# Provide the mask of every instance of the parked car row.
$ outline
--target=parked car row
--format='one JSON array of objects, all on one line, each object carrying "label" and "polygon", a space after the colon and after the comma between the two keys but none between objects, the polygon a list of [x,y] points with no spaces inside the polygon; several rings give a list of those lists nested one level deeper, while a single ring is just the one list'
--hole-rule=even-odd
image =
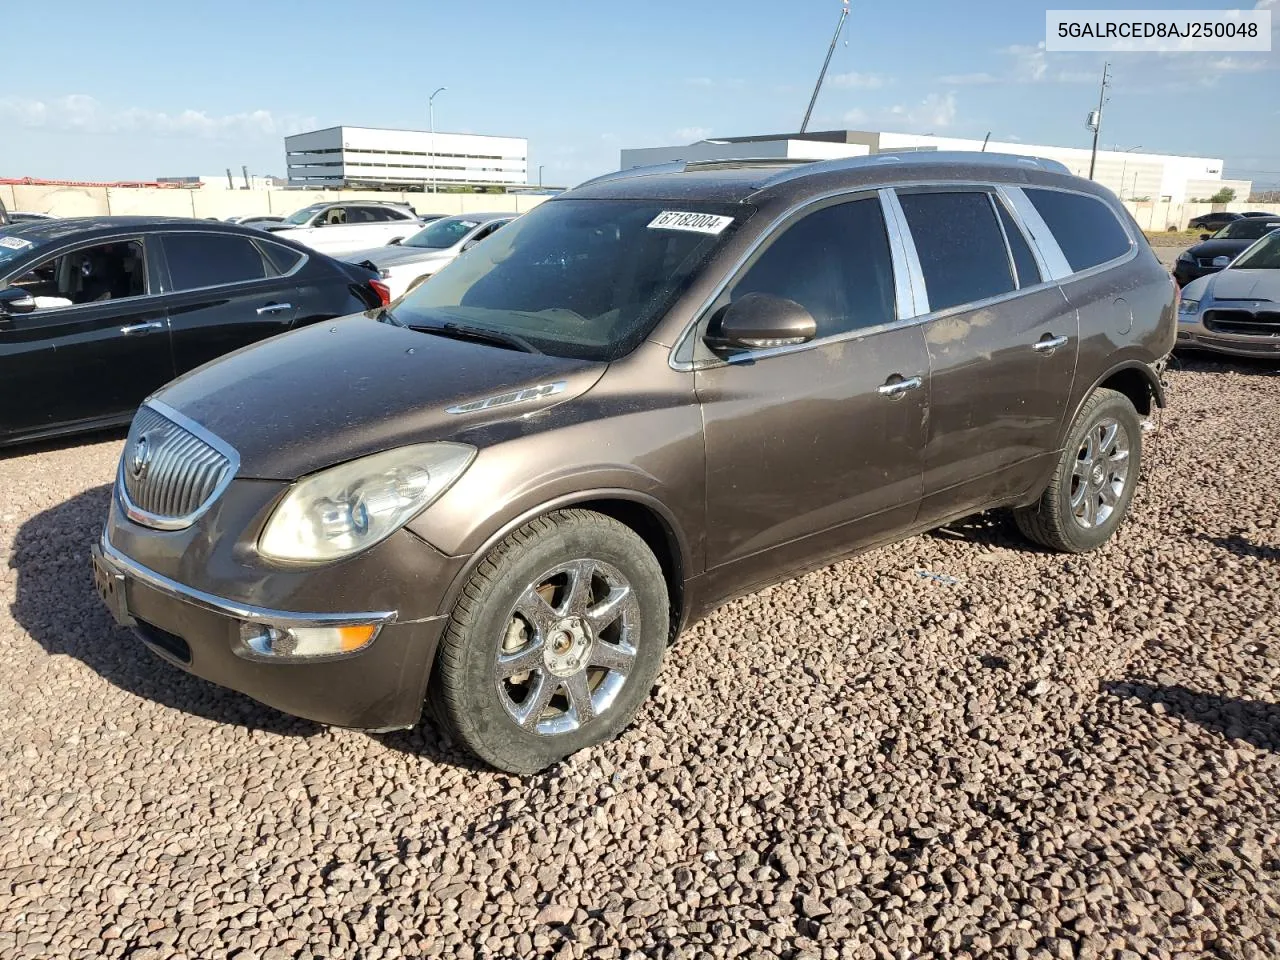
[{"label": "parked car row", "polygon": [[219,356],[284,331],[375,307],[387,301],[386,288],[371,271],[320,254],[288,239],[241,226],[195,220],[111,217],[20,222],[0,229],[0,445],[129,422],[141,401],[164,383]]},{"label": "parked car row", "polygon": [[483,213],[438,218],[420,231],[401,241],[394,241],[389,245],[343,255],[344,260],[364,265],[377,272],[387,286],[392,299],[398,298],[492,234],[515,218],[513,213]]},{"label": "parked car row", "polygon": [[[214,361],[155,392],[138,411],[123,450],[105,529],[94,547],[94,579],[110,613],[168,662],[281,709],[320,722],[379,730],[417,724],[426,697],[457,739],[494,766],[527,773],[620,732],[648,696],[668,643],[690,622],[736,594],[983,509],[1009,507],[1028,538],[1059,551],[1085,552],[1109,540],[1128,511],[1143,461],[1142,419],[1165,401],[1159,373],[1176,337],[1175,286],[1115,196],[1049,160],[938,152],[784,165],[756,162],[667,165],[606,176],[549,200],[453,258],[428,281],[384,308],[289,333]],[[112,233],[114,246],[133,244],[127,291],[135,297],[176,270],[167,243],[193,227],[166,225],[140,239]],[[301,254],[288,235],[222,226],[280,272]],[[182,313],[162,296],[154,306],[174,339]],[[361,268],[310,256],[346,280]],[[22,271],[46,261],[28,251]]]},{"label": "parked car row", "polygon": [[1174,277],[1180,285],[1184,286],[1201,277],[1222,269],[1255,242],[1280,226],[1280,214],[1254,217],[1242,217],[1229,223],[1213,234],[1201,234],[1201,243],[1193,246],[1178,256],[1173,269]]},{"label": "parked car row", "polygon": [[1280,229],[1273,229],[1255,242],[1222,269],[1194,280],[1182,289],[1179,307],[1178,341],[1181,346],[1240,356],[1280,359]]}]

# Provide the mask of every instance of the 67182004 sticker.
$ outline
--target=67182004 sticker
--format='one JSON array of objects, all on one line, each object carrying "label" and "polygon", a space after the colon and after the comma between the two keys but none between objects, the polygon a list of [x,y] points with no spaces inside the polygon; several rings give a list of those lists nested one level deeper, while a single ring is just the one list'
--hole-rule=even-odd
[{"label": "67182004 sticker", "polygon": [[32,246],[32,242],[24,238],[13,236],[0,236],[0,247],[15,250],[21,250],[26,248]]},{"label": "67182004 sticker", "polygon": [[733,217],[693,212],[671,211],[662,211],[648,225],[648,229],[674,230],[701,233],[711,235],[718,235],[733,222]]}]

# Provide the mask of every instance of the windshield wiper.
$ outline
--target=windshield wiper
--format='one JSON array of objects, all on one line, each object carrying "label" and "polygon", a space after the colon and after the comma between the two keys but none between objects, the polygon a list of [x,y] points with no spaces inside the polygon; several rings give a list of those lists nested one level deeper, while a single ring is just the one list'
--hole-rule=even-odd
[{"label": "windshield wiper", "polygon": [[409,329],[462,340],[474,340],[521,351],[536,354],[542,353],[528,341],[518,335],[488,328],[474,327],[453,322],[447,322],[438,326],[428,325],[411,325]]}]

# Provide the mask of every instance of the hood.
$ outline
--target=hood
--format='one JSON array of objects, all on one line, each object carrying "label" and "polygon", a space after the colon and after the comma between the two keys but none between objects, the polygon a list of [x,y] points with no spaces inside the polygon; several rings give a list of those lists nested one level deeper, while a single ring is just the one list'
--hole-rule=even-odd
[{"label": "hood", "polygon": [[[163,387],[155,396],[235,447],[241,458],[240,478],[290,480],[323,468],[403,444],[458,437],[462,432],[500,421],[518,418],[584,394],[602,375],[608,364],[526,353],[475,342],[455,340],[400,328],[359,315],[285,334],[216,360]],[[565,388],[553,395],[456,414],[445,412],[448,407],[564,380]]]},{"label": "hood", "polygon": [[1214,276],[1210,293],[1214,300],[1249,300],[1280,301],[1280,270],[1272,269],[1227,269]]},{"label": "hood", "polygon": [[344,254],[339,258],[345,261],[358,264],[368,261],[380,268],[450,258],[455,254],[452,248],[440,249],[430,249],[400,245],[388,245]]},{"label": "hood", "polygon": [[1188,253],[1197,258],[1206,258],[1220,256],[1234,256],[1253,244],[1255,240],[1218,239],[1204,241],[1188,249]]}]

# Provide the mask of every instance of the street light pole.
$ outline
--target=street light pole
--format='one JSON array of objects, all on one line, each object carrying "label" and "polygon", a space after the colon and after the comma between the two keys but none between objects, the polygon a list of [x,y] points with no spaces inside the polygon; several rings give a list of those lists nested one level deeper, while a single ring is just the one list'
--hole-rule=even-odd
[{"label": "street light pole", "polygon": [[540,164],[538,168],[538,185],[541,190],[543,183],[543,170],[545,165]]},{"label": "street light pole", "polygon": [[[1127,155],[1122,166],[1122,172],[1120,180],[1120,199],[1123,200],[1123,191],[1125,176],[1127,169]],[[1120,151],[1126,154],[1141,149],[1141,145],[1137,145]],[[1135,172],[1135,192],[1136,190],[1136,178],[1137,174]],[[1118,148],[1118,144],[1115,146]]]},{"label": "street light pole", "polygon": [[436,89],[429,97],[428,104],[429,108],[430,142],[432,181],[432,193],[437,192],[436,160],[435,141],[434,116],[433,101],[438,94],[448,89],[443,86]]}]

